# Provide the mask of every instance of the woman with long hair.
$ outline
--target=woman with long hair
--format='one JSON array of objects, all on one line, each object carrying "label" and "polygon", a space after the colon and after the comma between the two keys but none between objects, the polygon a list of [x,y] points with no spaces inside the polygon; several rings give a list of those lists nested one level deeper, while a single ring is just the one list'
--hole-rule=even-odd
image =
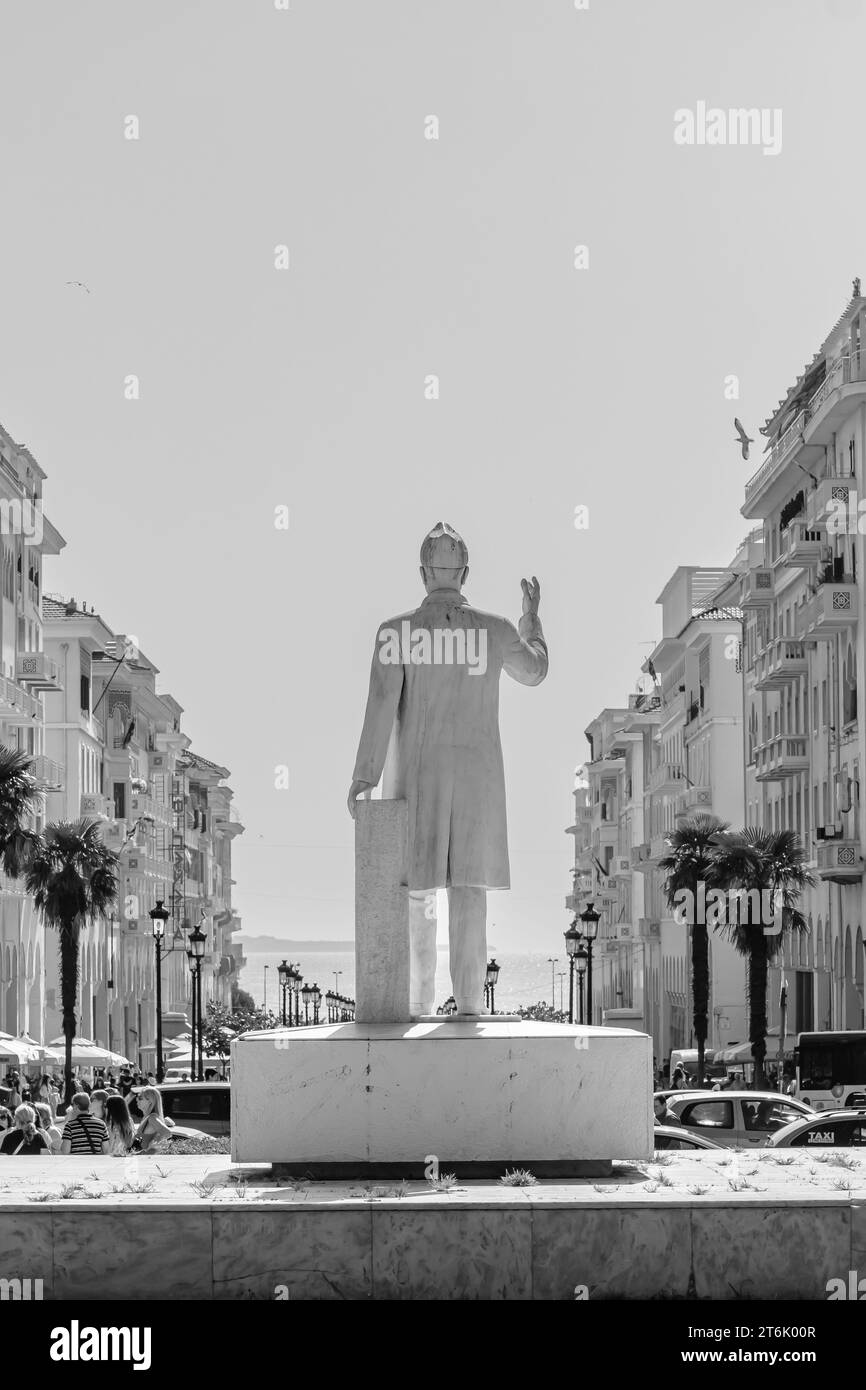
[{"label": "woman with long hair", "polygon": [[138,1127],[136,1136],[140,1144],[141,1151],[146,1152],[157,1143],[171,1137],[171,1126],[167,1124],[163,1112],[162,1096],[159,1090],[152,1086],[146,1086],[136,1095],[137,1103],[143,1118]]},{"label": "woman with long hair", "polygon": [[8,1131],[0,1142],[0,1153],[9,1156],[51,1156],[51,1144],[48,1135],[37,1127],[35,1110],[29,1105],[21,1104],[15,1110],[13,1128]]},{"label": "woman with long hair", "polygon": [[106,1101],[104,1119],[109,1135],[109,1154],[116,1156],[123,1156],[131,1150],[135,1136],[135,1132],[126,1101],[122,1096],[109,1094]]},{"label": "woman with long hair", "polygon": [[60,1153],[62,1138],[60,1130],[54,1125],[50,1104],[38,1100],[32,1107],[36,1111],[37,1121],[37,1128],[46,1134],[49,1138],[52,1154]]}]

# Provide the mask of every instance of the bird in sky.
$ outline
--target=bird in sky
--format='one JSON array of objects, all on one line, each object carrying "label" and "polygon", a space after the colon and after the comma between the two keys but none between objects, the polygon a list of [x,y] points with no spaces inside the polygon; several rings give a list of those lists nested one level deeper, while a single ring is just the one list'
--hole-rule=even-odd
[{"label": "bird in sky", "polygon": [[65,284],[69,286],[79,287],[89,294],[92,293],[91,292],[84,282],[78,281],[69,281]]},{"label": "bird in sky", "polygon": [[738,441],[741,446],[742,456],[746,462],[749,458],[749,445],[755,441],[747,435],[739,419],[735,417],[734,423],[738,436]]}]

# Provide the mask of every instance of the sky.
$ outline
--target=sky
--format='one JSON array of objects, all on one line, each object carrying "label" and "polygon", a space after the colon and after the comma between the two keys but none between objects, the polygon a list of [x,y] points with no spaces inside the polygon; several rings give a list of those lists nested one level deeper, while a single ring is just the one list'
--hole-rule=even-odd
[{"label": "sky", "polygon": [[[750,524],[739,515],[745,482],[761,461],[759,428],[833,325],[866,267],[861,92],[847,57],[866,48],[866,8],[856,0],[590,1],[586,10],[567,0],[289,0],[81,0],[0,4],[0,420],[46,469],[45,510],[68,544],[46,567],[45,588],[93,605],[115,630],[134,634],[180,704],[196,751],[228,768],[247,831],[234,845],[235,902],[249,934],[346,939],[353,935],[353,830],[346,808],[377,623],[420,602],[419,542],[439,519],[456,526],[470,546],[469,600],[517,621],[523,575],[538,575],[551,672],[536,690],[503,679],[501,714],[513,888],[490,899],[498,949],[556,950],[567,925],[573,773],[588,755],[583,730],[601,708],[624,703],[660,630],[655,600],[677,564],[726,565]],[[700,104],[781,112],[781,146],[675,144],[675,113]],[[747,464],[733,438],[735,413],[758,440]],[[586,529],[575,528],[575,507],[589,508]]]}]

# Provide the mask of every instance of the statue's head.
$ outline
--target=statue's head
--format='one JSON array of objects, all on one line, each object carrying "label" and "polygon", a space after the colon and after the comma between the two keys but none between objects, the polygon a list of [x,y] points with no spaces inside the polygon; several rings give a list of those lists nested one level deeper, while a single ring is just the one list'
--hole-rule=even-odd
[{"label": "statue's head", "polygon": [[448,523],[438,522],[423,540],[420,555],[421,564],[420,569],[422,580],[428,593],[441,588],[461,589],[468,575],[468,550],[461,536]]}]

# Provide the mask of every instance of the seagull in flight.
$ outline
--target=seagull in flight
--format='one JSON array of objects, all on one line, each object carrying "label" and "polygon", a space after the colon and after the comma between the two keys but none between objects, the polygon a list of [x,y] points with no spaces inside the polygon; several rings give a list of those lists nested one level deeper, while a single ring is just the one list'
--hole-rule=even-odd
[{"label": "seagull in flight", "polygon": [[67,281],[65,285],[79,287],[89,294],[92,293],[91,292],[84,282],[78,281]]},{"label": "seagull in flight", "polygon": [[738,436],[738,441],[741,446],[742,458],[748,462],[749,456],[749,445],[755,441],[747,435],[739,419],[735,417],[734,423]]}]

